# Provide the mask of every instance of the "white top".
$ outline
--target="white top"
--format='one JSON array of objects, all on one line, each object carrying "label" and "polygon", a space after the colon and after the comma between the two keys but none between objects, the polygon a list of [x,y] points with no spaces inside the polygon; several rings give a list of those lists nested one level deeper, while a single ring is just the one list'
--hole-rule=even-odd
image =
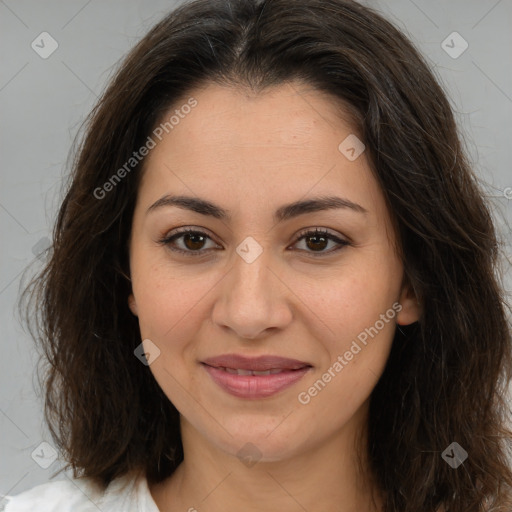
[{"label": "white top", "polygon": [[0,511],[7,512],[112,512],[160,512],[150,493],[146,478],[142,476],[136,476],[132,474],[119,477],[113,480],[104,491],[87,478],[69,479],[45,483],[34,487],[17,495],[0,495]]}]

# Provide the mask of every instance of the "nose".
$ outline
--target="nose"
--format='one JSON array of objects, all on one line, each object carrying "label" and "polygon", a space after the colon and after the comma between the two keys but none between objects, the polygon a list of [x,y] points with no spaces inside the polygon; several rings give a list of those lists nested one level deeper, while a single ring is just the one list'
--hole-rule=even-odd
[{"label": "nose", "polygon": [[234,264],[220,284],[212,314],[212,321],[223,329],[228,329],[234,332],[239,338],[254,339],[262,337],[274,330],[285,328],[291,321],[293,316],[290,301],[292,293],[283,280],[278,276],[279,270],[278,262],[273,259],[269,249],[264,248],[262,253],[252,262],[248,262],[237,253],[234,256]]}]

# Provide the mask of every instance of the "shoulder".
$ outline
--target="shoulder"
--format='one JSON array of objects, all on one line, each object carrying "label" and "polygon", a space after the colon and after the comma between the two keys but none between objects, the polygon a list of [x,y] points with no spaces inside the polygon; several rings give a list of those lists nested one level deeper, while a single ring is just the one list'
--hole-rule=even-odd
[{"label": "shoulder", "polygon": [[150,495],[146,479],[139,475],[130,474],[115,478],[105,490],[95,484],[91,479],[86,478],[68,479],[45,483],[34,487],[17,495],[0,496],[0,512],[32,512],[36,510],[40,512],[98,512],[98,509],[110,512],[159,512]]}]

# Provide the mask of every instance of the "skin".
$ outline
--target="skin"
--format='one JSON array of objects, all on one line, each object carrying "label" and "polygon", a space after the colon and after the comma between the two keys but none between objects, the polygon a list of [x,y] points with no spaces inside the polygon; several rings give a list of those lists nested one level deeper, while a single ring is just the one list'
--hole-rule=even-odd
[{"label": "skin", "polygon": [[[357,434],[366,432],[368,401],[389,356],[396,324],[407,325],[419,319],[420,310],[413,292],[403,284],[403,265],[395,250],[395,235],[384,199],[364,154],[350,162],[337,148],[354,131],[329,96],[293,81],[256,95],[241,89],[209,84],[190,93],[199,103],[149,153],[135,208],[130,245],[130,261],[133,293],[129,298],[130,309],[139,319],[142,340],[150,339],[161,352],[148,367],[163,390],[179,411],[185,460],[171,477],[149,489],[161,512],[196,510],[209,512],[254,511],[380,511],[381,499],[362,456],[363,474],[357,473]],[[299,382],[273,396],[255,400],[232,397],[214,383],[199,361],[225,353],[278,355],[304,361],[314,366]],[[308,390],[351,345],[355,339],[398,301],[402,308],[306,406],[298,401],[298,394]],[[365,214],[346,208],[322,210],[274,223],[272,213],[284,204],[317,196],[344,197],[368,210]],[[231,220],[222,220],[173,206],[147,209],[165,194],[200,196],[231,212]],[[209,238],[197,241],[182,237],[174,241],[174,247],[204,252],[200,257],[177,253],[157,241],[183,226],[203,231]],[[338,243],[296,238],[307,228],[319,228],[351,243],[333,252]],[[248,264],[235,250],[248,235],[254,238],[264,251],[254,262]],[[248,442],[257,447],[257,463],[249,467],[236,454]],[[376,492],[376,504],[370,500],[370,492]]]}]

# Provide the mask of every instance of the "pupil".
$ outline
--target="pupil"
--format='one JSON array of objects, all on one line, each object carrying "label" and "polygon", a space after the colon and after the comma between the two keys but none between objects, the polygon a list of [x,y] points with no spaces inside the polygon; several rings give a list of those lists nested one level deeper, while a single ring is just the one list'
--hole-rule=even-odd
[{"label": "pupil", "polygon": [[320,242],[321,247],[318,247],[318,241],[315,245],[315,243],[313,243],[313,247],[309,246],[312,244],[308,243],[307,242],[308,247],[310,247],[312,249],[321,249],[325,248],[326,237],[324,236],[315,235],[307,238],[308,241],[313,240],[322,240],[322,242]]},{"label": "pupil", "polygon": [[186,242],[190,242],[192,238],[193,239],[200,239],[205,238],[201,235],[197,234],[190,234],[190,233],[185,235],[185,242],[186,246],[190,249],[200,249],[202,245],[203,241],[195,242],[192,239],[192,245],[191,247],[189,243]]}]

